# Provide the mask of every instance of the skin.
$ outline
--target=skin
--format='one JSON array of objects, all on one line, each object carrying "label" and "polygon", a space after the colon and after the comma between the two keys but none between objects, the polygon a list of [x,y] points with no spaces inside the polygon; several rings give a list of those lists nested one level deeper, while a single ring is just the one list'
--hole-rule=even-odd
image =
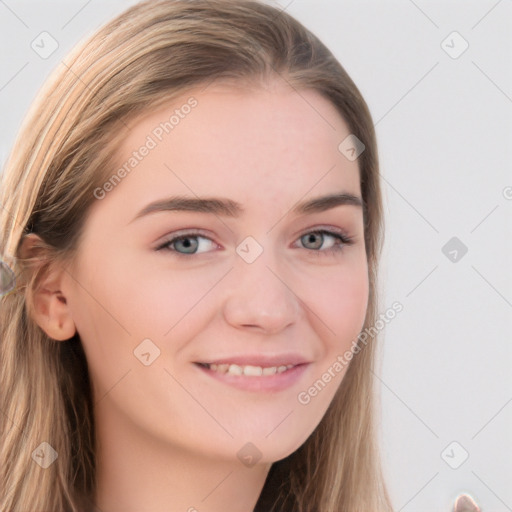
[{"label": "skin", "polygon": [[[361,197],[358,162],[346,159],[337,147],[351,132],[332,104],[312,90],[295,91],[277,82],[253,88],[216,83],[204,89],[193,89],[171,103],[130,122],[131,130],[118,155],[121,165],[171,113],[193,95],[199,103],[104,199],[96,200],[88,214],[76,259],[49,275],[35,301],[35,320],[53,339],[65,341],[78,331],[88,360],[94,393],[98,464],[96,504],[102,512],[168,511],[249,512],[254,508],[272,462],[283,459],[304,443],[323,417],[343,377],[340,371],[308,405],[299,404],[297,395],[310,387],[351,345],[363,326],[368,300],[368,271],[365,251],[362,208],[346,204],[324,212],[298,216],[287,213],[298,201],[343,191]],[[192,362],[245,353],[299,352],[311,363],[298,382],[289,388],[275,393],[242,391],[215,380],[199,370]],[[237,219],[196,212],[156,212],[130,222],[147,203],[178,194],[194,197],[225,197],[242,203],[245,213]],[[187,254],[183,246],[173,246],[183,254],[155,248],[185,228],[202,230],[198,254]],[[303,235],[319,228],[342,228],[354,241],[332,255],[325,250],[338,241],[327,235],[309,241]],[[264,248],[262,254],[250,265],[236,253],[236,247],[250,235]],[[160,349],[160,356],[146,367],[133,352],[147,337]],[[249,441],[257,447],[262,456],[256,464],[247,468],[236,455]]]}]

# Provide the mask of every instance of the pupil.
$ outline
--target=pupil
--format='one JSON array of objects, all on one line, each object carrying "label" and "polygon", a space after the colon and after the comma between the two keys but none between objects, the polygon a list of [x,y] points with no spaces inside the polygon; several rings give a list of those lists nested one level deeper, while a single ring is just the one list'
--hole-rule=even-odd
[{"label": "pupil", "polygon": [[188,237],[182,239],[177,242],[179,244],[181,243],[184,249],[194,249],[193,245],[191,242],[192,237]]},{"label": "pupil", "polygon": [[313,248],[318,248],[320,247],[322,243],[320,235],[321,234],[311,233],[307,235],[306,234],[309,244],[309,242],[314,244],[315,242],[315,238],[318,238],[318,241],[315,247]]}]

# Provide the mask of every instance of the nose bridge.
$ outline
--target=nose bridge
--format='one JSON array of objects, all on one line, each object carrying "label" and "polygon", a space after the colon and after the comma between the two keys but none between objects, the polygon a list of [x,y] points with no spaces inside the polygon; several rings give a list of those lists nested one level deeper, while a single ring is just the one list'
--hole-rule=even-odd
[{"label": "nose bridge", "polygon": [[264,244],[260,243],[252,236],[248,236],[237,246],[233,272],[231,274],[232,284],[225,305],[224,313],[227,321],[235,326],[255,326],[268,331],[276,331],[284,328],[297,320],[300,310],[299,300],[293,292],[293,286],[286,283],[286,279],[280,270],[284,267],[279,264],[279,253],[271,247],[271,237],[266,237]]}]

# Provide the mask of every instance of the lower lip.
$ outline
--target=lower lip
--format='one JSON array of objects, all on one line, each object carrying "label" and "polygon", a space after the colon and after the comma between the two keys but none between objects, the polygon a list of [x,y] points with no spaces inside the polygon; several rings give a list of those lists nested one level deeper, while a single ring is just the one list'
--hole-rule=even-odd
[{"label": "lower lip", "polygon": [[310,363],[303,363],[283,372],[267,376],[258,376],[230,375],[211,370],[197,364],[193,364],[200,370],[207,375],[223,383],[242,390],[260,392],[275,392],[284,390],[294,385],[302,376]]}]

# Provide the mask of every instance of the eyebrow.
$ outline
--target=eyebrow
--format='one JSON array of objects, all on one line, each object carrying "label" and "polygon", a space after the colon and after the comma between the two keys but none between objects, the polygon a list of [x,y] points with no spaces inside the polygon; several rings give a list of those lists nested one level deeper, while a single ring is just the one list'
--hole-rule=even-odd
[{"label": "eyebrow", "polygon": [[[195,198],[184,196],[174,196],[169,198],[164,199],[153,202],[144,207],[130,222],[142,217],[156,212],[171,211],[187,211],[205,213],[234,218],[240,217],[245,211],[241,204],[230,199],[209,197],[207,198]],[[342,193],[323,196],[300,202],[291,209],[292,213],[298,215],[319,213],[339,206],[346,205],[354,206],[362,208],[363,204],[361,198],[350,193],[342,192]]]}]

